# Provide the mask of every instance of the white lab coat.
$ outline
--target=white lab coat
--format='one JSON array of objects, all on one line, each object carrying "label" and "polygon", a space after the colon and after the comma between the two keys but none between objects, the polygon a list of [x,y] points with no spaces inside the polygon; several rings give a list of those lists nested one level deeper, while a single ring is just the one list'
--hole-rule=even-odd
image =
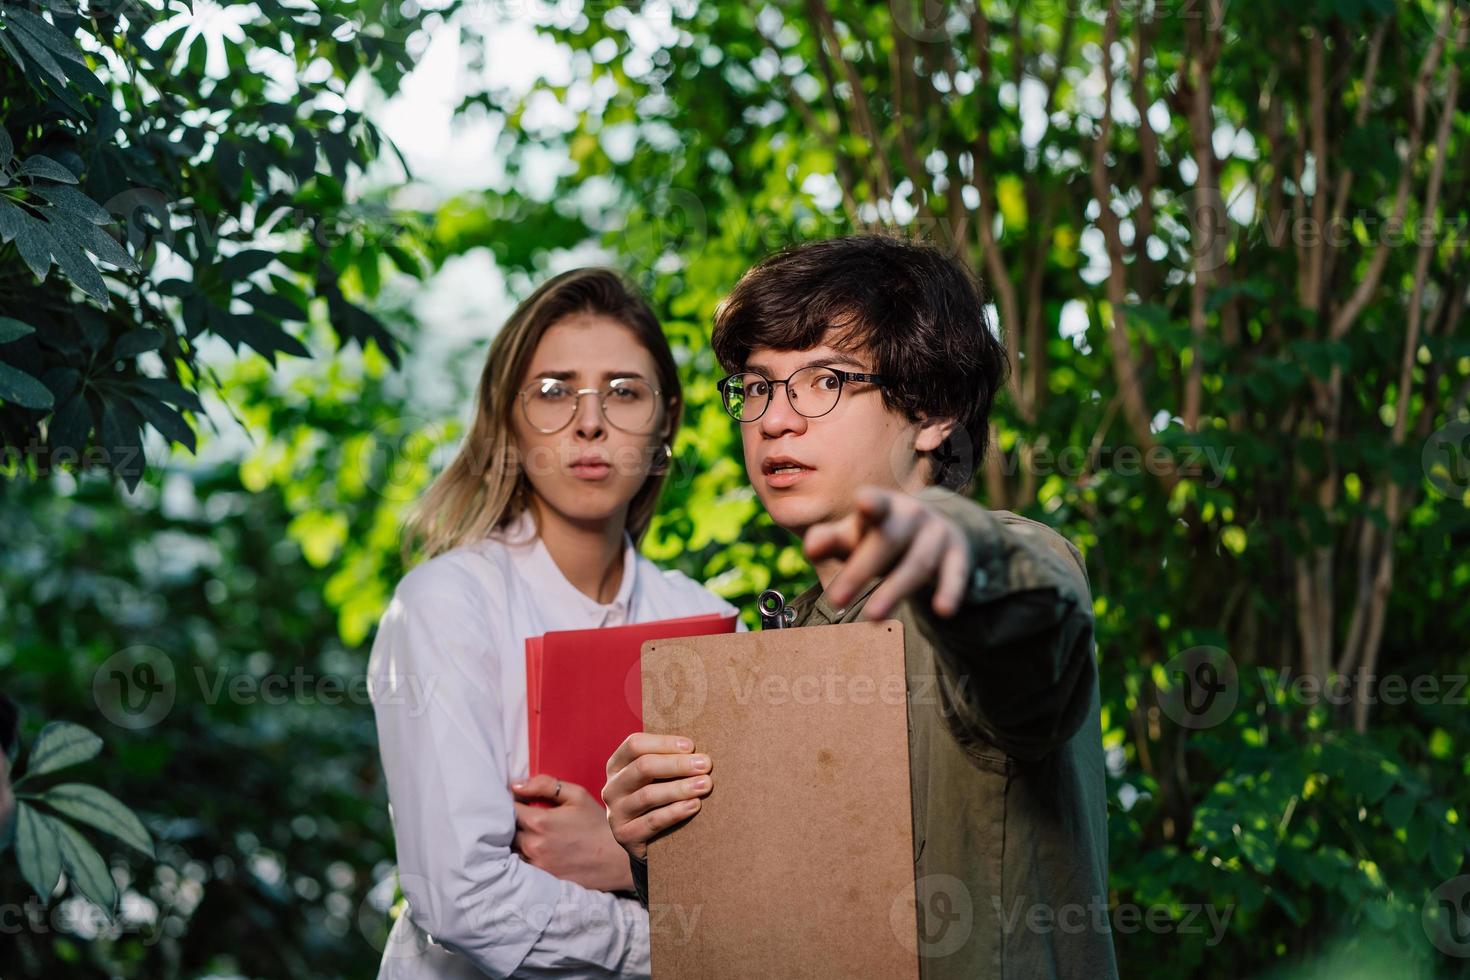
[{"label": "white lab coat", "polygon": [[735,608],[681,573],[661,570],[637,552],[626,533],[622,584],[614,602],[602,605],[579,591],[561,574],[525,514],[503,532],[424,561],[404,576],[379,624],[369,663],[369,678],[397,848],[398,874],[410,909],[397,920],[386,943],[378,980],[443,980],[447,978],[636,978],[649,976],[648,914],[635,899],[580,887],[527,863],[510,849],[516,828],[510,780],[529,776],[524,640],[550,630],[583,629],[714,612],[731,613]]}]

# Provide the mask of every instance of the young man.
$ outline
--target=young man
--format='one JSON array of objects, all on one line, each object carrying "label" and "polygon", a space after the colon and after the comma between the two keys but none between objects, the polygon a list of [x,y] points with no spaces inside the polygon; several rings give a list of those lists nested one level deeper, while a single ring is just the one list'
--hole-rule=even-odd
[{"label": "young man", "polygon": [[[1007,367],[1003,348],[988,328],[979,285],[964,267],[935,248],[875,235],[810,243],[769,257],[747,273],[719,309],[712,343],[729,376],[720,384],[727,408],[740,423],[746,467],[758,495],[776,523],[801,537],[820,583],[794,601],[797,627],[894,617],[903,622],[909,695],[911,786],[923,980],[1071,977],[1095,980],[1117,976],[1108,918],[1106,801],[1091,597],[1085,569],[1077,548],[1046,526],[1005,511],[989,511],[961,494],[985,450],[988,414]],[[647,842],[696,813],[719,768],[685,737],[632,734],[610,759],[604,795],[614,836],[629,852],[640,894],[646,903]]]}]

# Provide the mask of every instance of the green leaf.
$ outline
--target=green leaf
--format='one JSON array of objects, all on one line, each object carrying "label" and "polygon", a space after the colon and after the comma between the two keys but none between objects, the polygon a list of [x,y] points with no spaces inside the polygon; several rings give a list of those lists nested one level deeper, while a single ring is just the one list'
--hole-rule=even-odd
[{"label": "green leaf", "polygon": [[1353,875],[1354,861],[1340,847],[1328,846],[1316,852],[1305,855],[1308,872],[1315,881],[1323,887],[1330,890],[1338,889],[1340,882]]},{"label": "green leaf", "polygon": [[78,891],[111,916],[117,901],[117,888],[105,861],[95,848],[74,828],[65,822],[53,820],[53,824],[57,828],[63,866]]},{"label": "green leaf", "polygon": [[420,264],[408,250],[399,244],[389,242],[384,245],[383,250],[391,259],[396,267],[405,274],[416,277],[420,277],[424,274]]},{"label": "green leaf", "polygon": [[7,243],[15,238],[23,226],[26,216],[20,209],[3,197],[0,197],[0,243]]},{"label": "green leaf", "polygon": [[44,281],[50,269],[53,241],[47,224],[23,212],[21,218],[21,225],[15,237],[15,241],[22,258],[32,273],[39,280]]},{"label": "green leaf", "polygon": [[306,321],[306,313],[285,297],[275,294],[266,292],[258,287],[253,286],[238,297],[251,305],[257,311],[281,320],[294,321]]},{"label": "green leaf", "polygon": [[162,401],[198,412],[203,412],[202,403],[195,393],[168,379],[141,377],[128,380],[125,386],[148,394]]},{"label": "green leaf", "polygon": [[44,178],[69,184],[76,184],[78,179],[71,170],[55,160],[45,155],[38,154],[29,157],[22,163],[18,171],[21,175]]},{"label": "green leaf", "polygon": [[345,134],[326,131],[321,134],[321,145],[326,154],[331,172],[338,181],[345,183],[347,169],[351,159],[351,148],[349,140]]},{"label": "green leaf", "polygon": [[1457,875],[1464,857],[1463,849],[1458,845],[1453,832],[1443,826],[1437,826],[1434,831],[1430,856],[1432,865],[1436,874],[1445,879],[1451,878]]},{"label": "green leaf", "polygon": [[140,272],[140,266],[113,236],[95,224],[78,221],[74,219],[65,219],[65,223],[70,228],[75,244],[96,256],[100,259],[128,272]]},{"label": "green leaf", "polygon": [[125,332],[114,342],[110,355],[114,360],[135,358],[141,353],[161,348],[164,336],[156,330],[141,328]]},{"label": "green leaf", "polygon": [[53,257],[69,279],[105,308],[109,305],[110,299],[105,283],[98,269],[88,257],[82,247],[78,245],[65,227],[59,224],[53,224]]},{"label": "green leaf", "polygon": [[1413,813],[1416,803],[1414,796],[1406,791],[1400,790],[1395,792],[1384,801],[1382,811],[1385,819],[1392,828],[1405,830]]},{"label": "green leaf", "polygon": [[[36,64],[52,78],[57,86],[64,88],[68,80],[65,71],[46,48],[32,36],[21,30],[8,30],[6,31]],[[22,173],[25,173],[23,164]]]},{"label": "green leaf", "polygon": [[169,279],[158,283],[156,288],[160,295],[178,297],[183,297],[197,293],[197,287],[191,282],[178,279]]},{"label": "green leaf", "polygon": [[72,451],[76,456],[80,456],[92,425],[90,410],[85,398],[80,395],[74,395],[63,403],[52,416],[47,429],[47,444],[53,453],[64,449]]},{"label": "green leaf", "polygon": [[6,9],[6,19],[23,30],[52,52],[85,68],[87,60],[78,47],[65,35],[55,27],[37,15],[22,8],[11,6]]},{"label": "green leaf", "polygon": [[1364,907],[1369,921],[1378,928],[1384,930],[1391,930],[1395,923],[1393,908],[1386,901],[1374,900],[1366,903]]},{"label": "green leaf", "polygon": [[143,474],[146,462],[141,443],[140,430],[143,424],[142,420],[132,408],[130,400],[122,397],[111,397],[103,400],[101,416],[98,429],[100,440],[108,454],[110,468],[121,477],[130,493],[135,490]]},{"label": "green leaf", "polygon": [[35,332],[35,328],[15,318],[0,315],[0,344],[8,343]]},{"label": "green leaf", "polygon": [[1373,760],[1355,772],[1359,778],[1352,781],[1352,785],[1362,793],[1367,803],[1374,804],[1382,800],[1396,782],[1396,775],[1386,768],[1380,760]]},{"label": "green leaf", "polygon": [[222,187],[232,197],[239,193],[243,171],[241,160],[241,152],[238,146],[227,142],[223,142],[216,147],[211,160]]},{"label": "green leaf", "polygon": [[96,202],[75,188],[66,184],[46,184],[38,183],[32,185],[29,190],[51,203],[54,207],[79,219],[94,224],[104,226],[112,224],[114,220],[112,216]]},{"label": "green leaf", "polygon": [[349,302],[338,291],[328,293],[329,314],[333,327],[343,339],[354,339],[363,347],[369,339],[374,341],[392,365],[397,368],[400,362],[397,339],[371,314]]},{"label": "green leaf", "polygon": [[26,777],[48,773],[93,759],[102,750],[103,741],[90,730],[70,722],[56,721],[46,725],[37,738],[30,755]]},{"label": "green leaf", "polygon": [[0,401],[15,404],[29,409],[46,410],[53,407],[53,397],[50,391],[37,379],[7,364],[0,363]]},{"label": "green leaf", "polygon": [[181,443],[192,452],[196,450],[196,437],[193,430],[184,419],[180,412],[153,398],[145,395],[132,399],[131,403],[149,424],[172,442]]},{"label": "green leaf", "polygon": [[41,795],[40,799],[57,812],[78,822],[95,828],[117,839],[150,858],[155,856],[153,843],[149,834],[132,810],[106,792],[94,786],[74,783],[56,785]]},{"label": "green leaf", "polygon": [[379,258],[380,254],[378,249],[369,246],[362,249],[355,258],[354,265],[358,272],[363,284],[363,292],[370,297],[377,295],[381,287],[380,263]]},{"label": "green leaf", "polygon": [[1435,827],[1434,821],[1425,808],[1421,807],[1416,809],[1411,817],[1408,829],[1406,833],[1405,849],[1411,859],[1417,863],[1423,861],[1428,854],[1430,843]]},{"label": "green leaf", "polygon": [[191,43],[188,51],[185,69],[187,76],[196,79],[203,80],[207,63],[207,40],[201,32]]},{"label": "green leaf", "polygon": [[[71,110],[71,114],[74,119],[83,120],[88,118],[89,114],[69,85],[59,85],[51,84],[52,95],[67,108]],[[70,81],[75,82],[77,78],[86,77],[90,78],[92,76],[80,73]]]},{"label": "green leaf", "polygon": [[274,362],[274,354],[278,351],[301,357],[311,357],[310,351],[296,338],[258,314],[232,314],[216,308],[209,313],[210,329],[237,349],[243,343]]},{"label": "green leaf", "polygon": [[1253,832],[1236,824],[1232,830],[1242,852],[1251,865],[1264,874],[1270,875],[1274,869],[1276,862],[1277,840],[1268,830]]},{"label": "green leaf", "polygon": [[47,905],[59,881],[62,863],[58,837],[50,819],[24,802],[17,804],[16,845],[18,864],[23,877]]},{"label": "green leaf", "polygon": [[1286,912],[1291,919],[1299,925],[1306,923],[1307,917],[1297,906],[1280,888],[1269,888],[1269,894],[1273,901]]},{"label": "green leaf", "polygon": [[8,165],[13,155],[14,146],[10,136],[3,127],[0,127],[0,170]]},{"label": "green leaf", "polygon": [[212,270],[218,281],[232,283],[246,278],[269,265],[276,257],[274,252],[255,249],[250,249],[235,253],[222,261]]},{"label": "green leaf", "polygon": [[[269,278],[273,287],[273,293],[283,298],[304,313],[310,302],[310,298],[300,286],[288,279],[275,274],[270,274]],[[303,315],[293,319],[306,319]]]}]

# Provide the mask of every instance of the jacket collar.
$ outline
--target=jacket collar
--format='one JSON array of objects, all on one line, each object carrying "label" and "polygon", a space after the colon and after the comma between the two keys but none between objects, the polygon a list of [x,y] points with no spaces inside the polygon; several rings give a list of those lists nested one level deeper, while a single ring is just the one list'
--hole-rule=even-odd
[{"label": "jacket collar", "polygon": [[819,582],[788,603],[797,610],[794,626],[812,626],[851,622],[855,620],[869,597],[882,581],[882,577],[876,577],[867,583],[845,607],[839,608],[832,606]]}]

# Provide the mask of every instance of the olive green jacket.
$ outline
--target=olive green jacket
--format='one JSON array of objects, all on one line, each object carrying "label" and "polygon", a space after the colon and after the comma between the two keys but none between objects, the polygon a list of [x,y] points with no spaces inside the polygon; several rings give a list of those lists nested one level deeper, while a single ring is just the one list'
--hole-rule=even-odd
[{"label": "olive green jacket", "polygon": [[[1091,595],[1085,568],[1078,549],[1047,525],[1004,511],[991,511],[957,494],[932,489],[924,495],[964,529],[972,548],[974,571],[963,607],[948,620],[933,614],[930,590],[901,603],[892,616],[904,624],[921,980],[974,980],[978,978],[1107,980],[1117,976],[1108,905],[1106,795]],[[833,609],[818,585],[794,600],[797,627],[853,622],[880,580],[874,579],[845,609]],[[632,867],[638,892],[646,904],[646,864],[635,860]]]}]

